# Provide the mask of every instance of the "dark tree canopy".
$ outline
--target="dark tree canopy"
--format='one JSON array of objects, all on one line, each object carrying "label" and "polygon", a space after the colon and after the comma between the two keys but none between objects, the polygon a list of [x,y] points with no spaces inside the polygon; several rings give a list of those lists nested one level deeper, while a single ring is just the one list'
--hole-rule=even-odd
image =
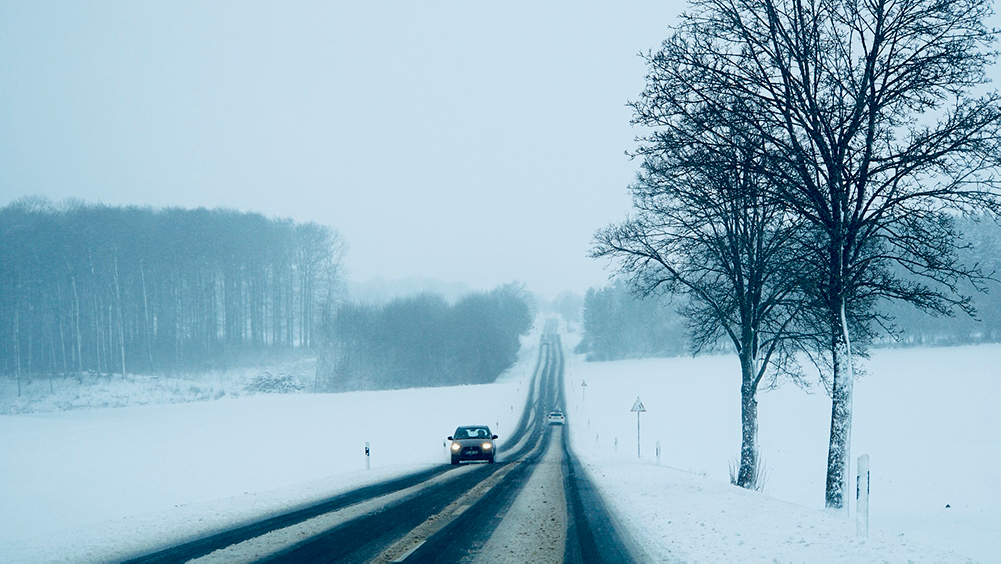
[{"label": "dark tree canopy", "polygon": [[516,362],[522,336],[531,329],[534,312],[534,302],[520,285],[509,284],[486,293],[470,293],[451,305],[438,294],[423,294],[394,300],[384,305],[344,304],[331,314],[324,326],[325,340],[319,352],[318,379],[322,388],[332,391],[368,389],[384,389],[490,383]]},{"label": "dark tree canopy", "polygon": [[669,297],[659,296],[640,297],[631,292],[624,283],[619,282],[600,289],[590,288],[585,295],[583,309],[583,336],[574,351],[585,355],[588,361],[603,361],[636,358],[676,356],[686,353],[688,348],[683,319],[673,311],[680,303],[672,303]]}]

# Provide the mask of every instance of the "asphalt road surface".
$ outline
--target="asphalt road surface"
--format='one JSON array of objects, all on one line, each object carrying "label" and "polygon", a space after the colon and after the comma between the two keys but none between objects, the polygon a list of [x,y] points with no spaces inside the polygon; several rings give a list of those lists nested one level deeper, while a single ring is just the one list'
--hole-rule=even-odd
[{"label": "asphalt road surface", "polygon": [[497,453],[497,462],[443,466],[351,491],[301,509],[135,558],[133,562],[436,562],[626,562],[642,560],[641,551],[615,523],[571,450],[562,426],[548,426],[546,416],[552,408],[563,408],[563,352],[555,321],[549,321],[544,332],[530,390],[520,422]]}]

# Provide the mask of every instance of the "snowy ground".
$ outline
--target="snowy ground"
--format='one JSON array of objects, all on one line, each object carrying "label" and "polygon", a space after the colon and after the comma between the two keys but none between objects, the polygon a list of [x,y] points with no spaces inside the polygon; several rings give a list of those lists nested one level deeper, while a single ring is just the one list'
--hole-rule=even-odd
[{"label": "snowy ground", "polygon": [[[856,382],[852,458],[865,453],[871,457],[870,539],[855,539],[854,490],[850,513],[822,510],[830,402],[822,392],[809,396],[792,384],[764,394],[759,398],[759,439],[767,473],[766,496],[729,486],[729,465],[740,451],[739,370],[736,358],[728,356],[590,363],[571,357],[568,361],[568,413],[574,448],[599,478],[600,485],[623,508],[629,525],[656,547],[655,555],[688,561],[776,560],[781,561],[964,561],[1001,562],[1001,425],[1000,345],[969,347],[881,350],[866,365],[868,375]],[[636,414],[629,411],[638,395],[647,410],[640,422],[641,456],[637,458]],[[661,443],[661,466],[656,466],[656,442]]]},{"label": "snowy ground", "polygon": [[[503,440],[520,416],[535,360],[538,336],[527,337],[517,365],[492,385],[336,394],[220,394],[221,400],[182,402],[184,393],[165,393],[171,404],[141,405],[156,402],[164,383],[154,385],[139,378],[105,380],[109,396],[133,398],[129,407],[59,410],[69,396],[101,405],[90,391],[82,394],[57,388],[58,400],[19,401],[19,405],[48,406],[56,410],[0,416],[0,562],[109,561],[293,507],[365,484],[447,462],[443,441],[459,424],[489,424]],[[221,385],[194,379],[194,388],[242,390],[244,377],[235,375]],[[365,471],[364,443],[369,442],[371,470]],[[201,394],[190,394],[186,399],[201,399]]]},{"label": "snowy ground", "polygon": [[[766,496],[729,486],[727,464],[738,453],[739,431],[736,361],[730,357],[587,363],[568,357],[568,416],[575,448],[630,529],[656,558],[691,561],[777,560],[782,561],[999,561],[1001,512],[998,430],[1001,383],[994,375],[1001,360],[1001,346],[878,351],[857,388],[853,455],[868,453],[872,458],[871,538],[858,541],[850,515],[821,510],[828,402],[822,394],[810,396],[791,386],[763,395],[760,405],[762,450],[769,473]],[[237,384],[218,400],[156,405],[136,382],[120,384],[118,396],[129,396],[128,407],[60,410],[0,416],[0,562],[103,561],[285,509],[365,483],[445,462],[442,440],[457,424],[481,422],[497,427],[502,440],[517,420],[533,365],[537,336],[527,339],[520,363],[495,385],[340,394],[236,395]],[[644,402],[642,458],[636,458],[635,414],[628,411],[638,395]],[[371,470],[365,471],[364,442],[372,444]],[[662,465],[656,465],[655,444],[661,441]],[[585,399],[579,386],[582,378],[588,383]]]},{"label": "snowy ground", "polygon": [[20,395],[16,380],[0,379],[0,415],[7,415],[113,407],[121,407],[238,398],[254,394],[247,390],[258,377],[270,380],[288,378],[307,389],[313,384],[315,376],[315,359],[289,359],[229,370],[195,374],[181,374],[170,376],[129,375],[124,378],[119,374],[108,375],[88,373],[80,377],[22,380]]}]

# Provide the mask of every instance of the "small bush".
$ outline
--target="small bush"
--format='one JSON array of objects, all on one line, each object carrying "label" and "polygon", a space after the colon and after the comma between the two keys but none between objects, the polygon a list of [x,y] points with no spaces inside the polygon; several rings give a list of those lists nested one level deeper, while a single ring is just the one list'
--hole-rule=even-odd
[{"label": "small bush", "polygon": [[263,375],[257,376],[245,387],[246,392],[261,393],[297,393],[303,391],[305,388],[304,384],[294,377],[287,374],[280,374],[276,376],[266,372]]},{"label": "small bush", "polygon": [[[757,460],[756,477],[755,483],[751,485],[747,488],[755,491],[764,492],[768,479],[768,471],[764,464],[763,457],[759,455]],[[729,462],[729,467],[730,483],[737,486],[737,475],[740,463],[740,459],[738,458]]]}]

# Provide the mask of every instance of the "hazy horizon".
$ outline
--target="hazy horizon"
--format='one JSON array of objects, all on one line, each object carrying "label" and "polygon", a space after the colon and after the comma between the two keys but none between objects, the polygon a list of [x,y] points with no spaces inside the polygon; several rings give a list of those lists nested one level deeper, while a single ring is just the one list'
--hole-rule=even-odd
[{"label": "hazy horizon", "polygon": [[351,281],[433,279],[485,290],[514,280],[549,298],[567,288],[579,293],[608,279],[602,263],[586,257],[594,230],[625,217],[630,205],[627,187],[638,165],[625,155],[639,131],[630,128],[628,101],[639,96],[646,69],[638,53],[657,48],[683,7],[682,2],[605,5],[506,3],[502,6],[453,2],[431,6],[327,4],[289,6],[284,4],[22,3],[0,5],[0,67],[7,79],[0,83],[0,207],[25,196],[39,195],[56,202],[69,198],[103,204],[227,208],[324,224],[338,231],[349,246],[345,267]]}]

